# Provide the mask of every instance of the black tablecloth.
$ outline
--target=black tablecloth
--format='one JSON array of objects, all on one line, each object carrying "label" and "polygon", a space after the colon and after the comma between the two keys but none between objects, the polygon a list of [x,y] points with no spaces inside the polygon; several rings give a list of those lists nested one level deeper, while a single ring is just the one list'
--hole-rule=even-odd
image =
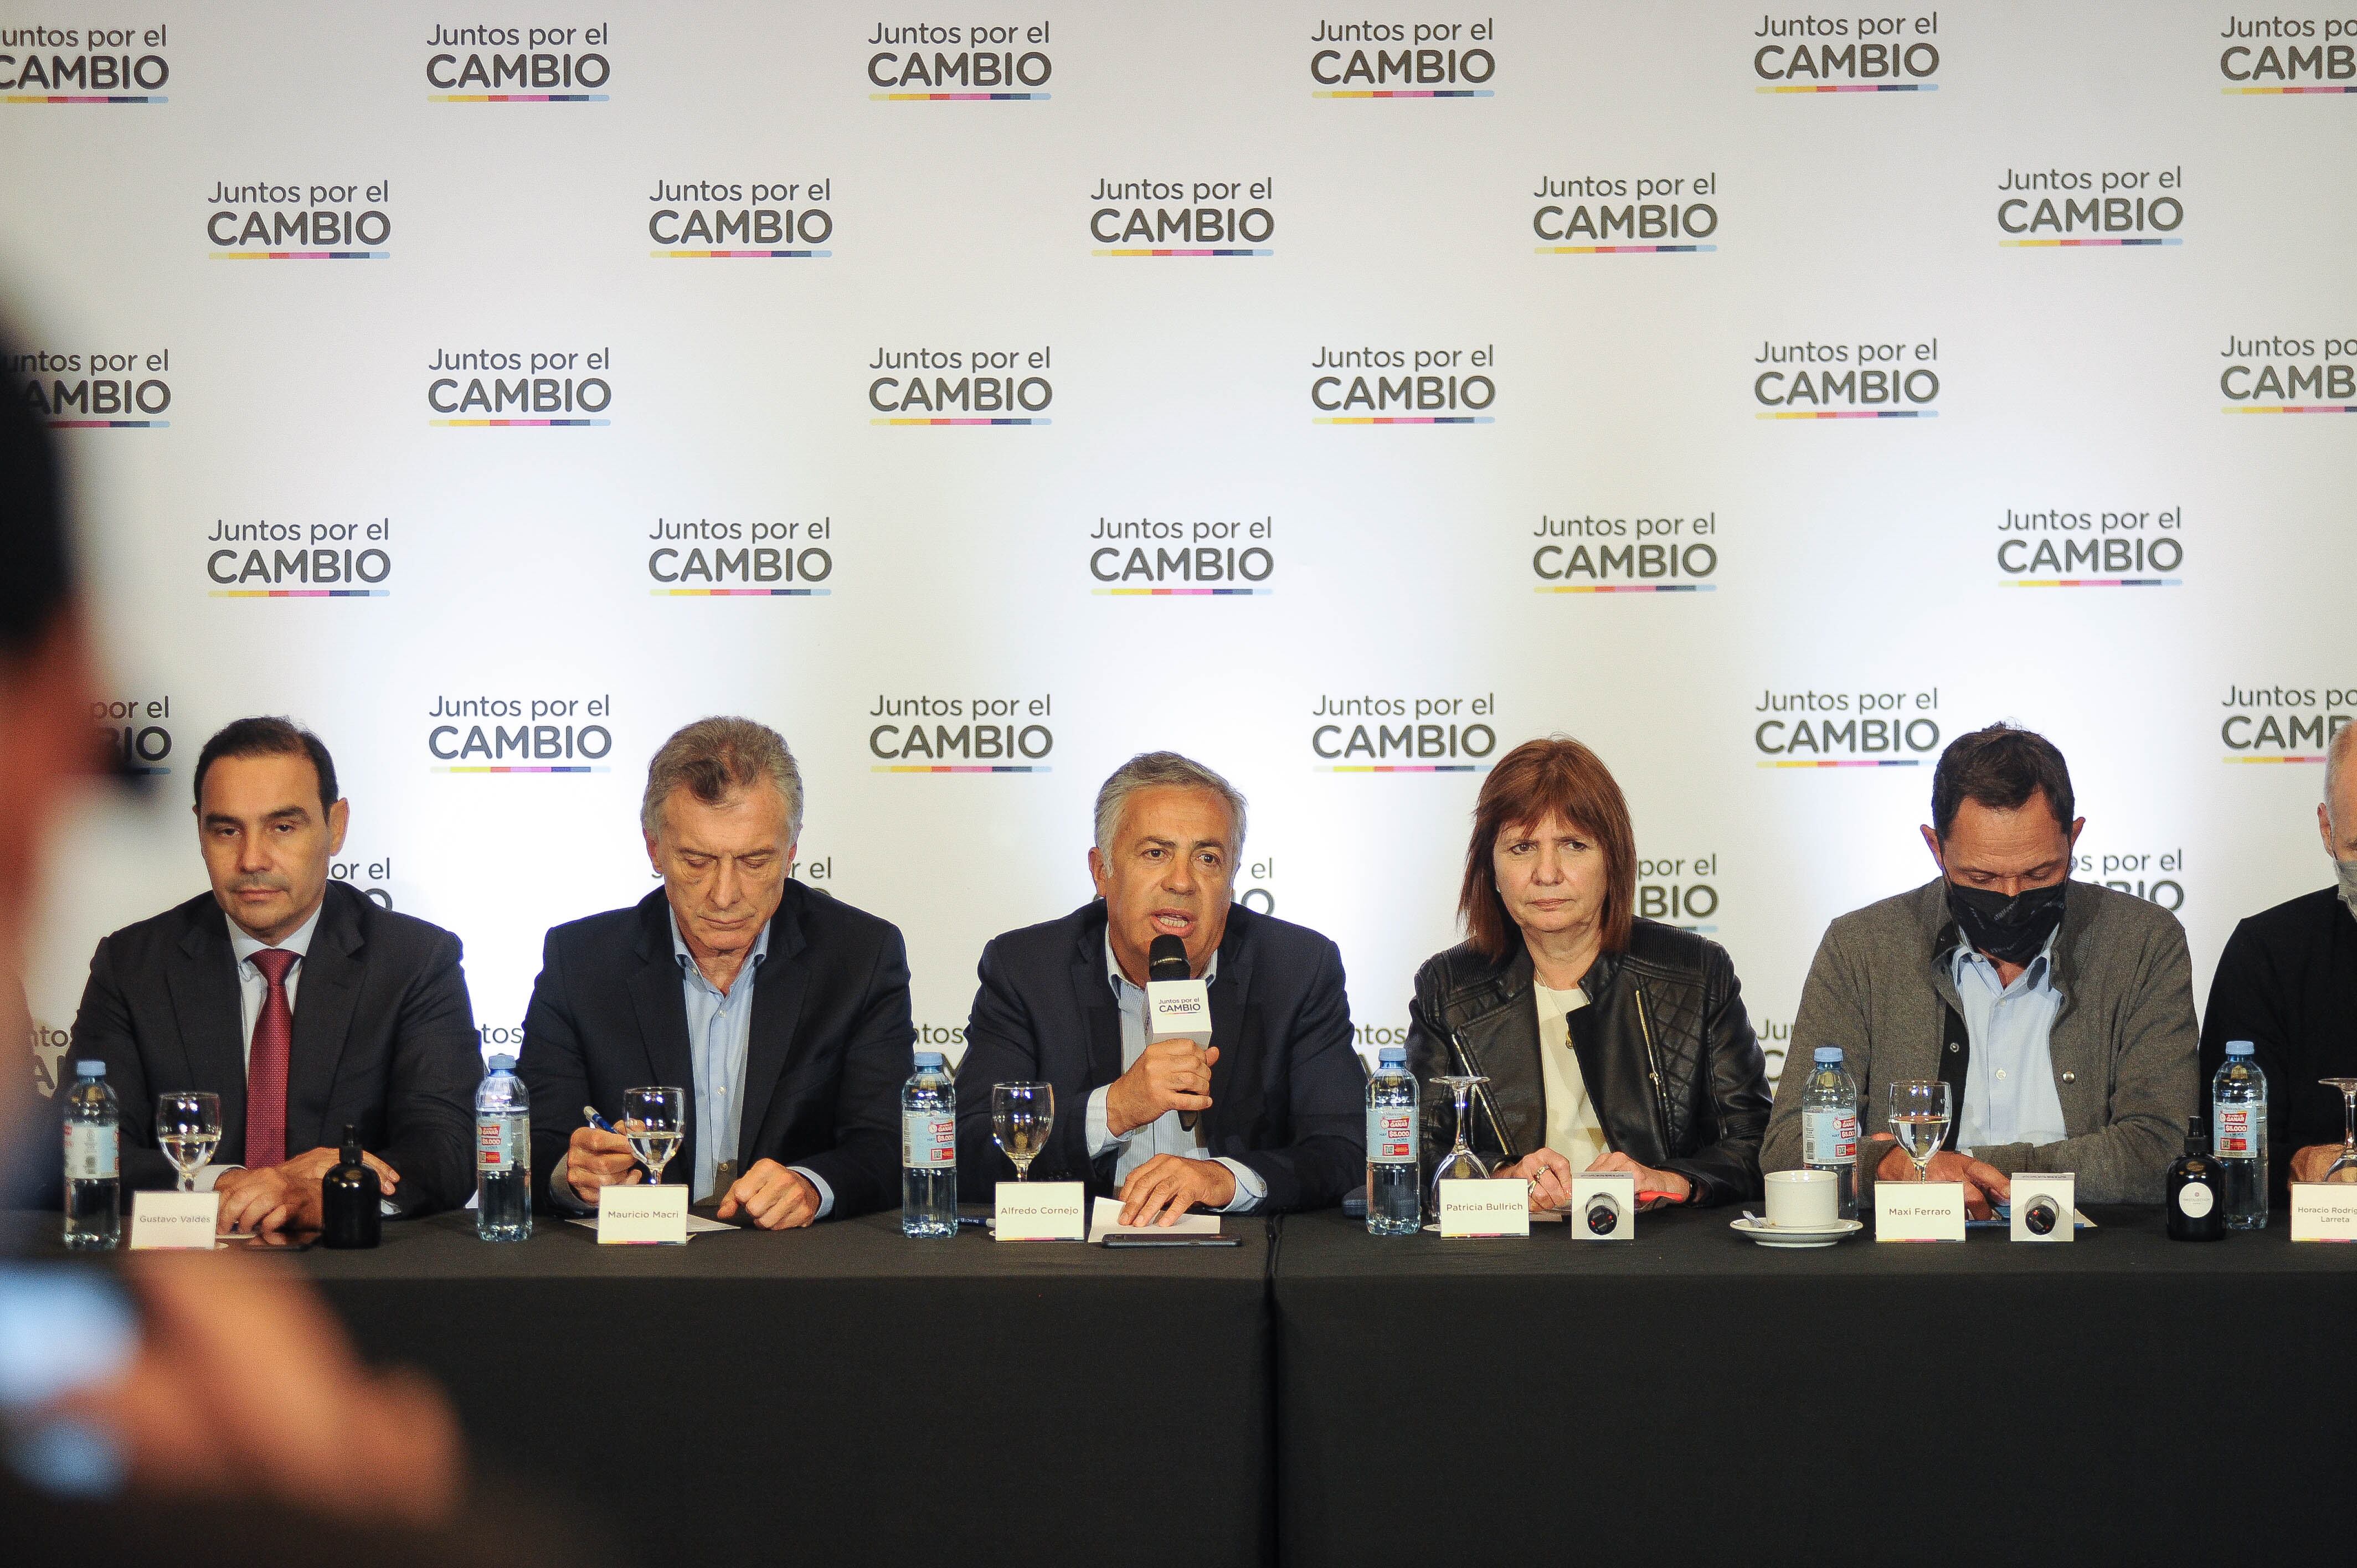
[{"label": "black tablecloth", "polygon": [[1857,1239],[1827,1251],[1769,1251],[1730,1232],[1725,1209],[1645,1216],[1632,1243],[1577,1243],[1553,1225],[1523,1240],[1378,1240],[1337,1213],[1287,1220],[1275,1275],[1280,1435],[1280,1558],[1289,1565],[1553,1562],[2097,1563],[2347,1556],[2349,1472],[2357,1446],[2357,1247],[2290,1245],[2284,1229],[2200,1245],[2169,1242],[2158,1211],[2090,1209],[2102,1227],[2066,1245],[2011,1244],[2001,1231],[1975,1231],[1964,1245],[1891,1245]]},{"label": "black tablecloth", "polygon": [[[528,1243],[480,1243],[467,1214],[388,1225],[381,1250],[272,1255],[270,1262],[313,1275],[370,1358],[423,1367],[452,1394],[475,1450],[578,1505],[644,1563],[1185,1563],[1190,1568],[1270,1562],[1275,1507],[1266,1298],[1267,1221],[1230,1220],[1238,1248],[1114,1251],[1069,1243],[996,1244],[976,1230],[935,1242],[904,1239],[897,1212],[776,1235],[747,1230],[698,1236],[683,1248],[598,1247],[589,1230],[543,1217]],[[11,1215],[13,1236],[55,1237],[56,1217]]]}]

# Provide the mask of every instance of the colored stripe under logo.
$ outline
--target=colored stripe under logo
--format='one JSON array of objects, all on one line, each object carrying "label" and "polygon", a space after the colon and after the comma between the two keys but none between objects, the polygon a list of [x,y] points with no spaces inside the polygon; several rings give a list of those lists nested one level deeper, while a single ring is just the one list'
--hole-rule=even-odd
[{"label": "colored stripe under logo", "polygon": [[1312,91],[1313,100],[1487,99],[1495,96],[1493,90],[1420,90],[1372,91],[1358,90],[1354,91]]},{"label": "colored stripe under logo", "polygon": [[605,419],[435,419],[428,422],[430,427],[472,428],[491,427],[605,427],[611,422]]},{"label": "colored stripe under logo", "polygon": [[598,102],[610,101],[608,94],[428,94],[428,103],[492,103],[522,102],[554,103],[564,102]]},{"label": "colored stripe under logo", "polygon": [[1760,420],[1914,419],[1937,417],[1937,411],[1922,410],[1902,410],[1899,411],[1880,411],[1767,412],[1758,413],[1755,417]]},{"label": "colored stripe under logo", "polygon": [[1275,590],[1269,588],[1232,587],[1146,588],[1112,588],[1100,587],[1091,590],[1093,596],[1271,596]]},{"label": "colored stripe under logo", "polygon": [[871,425],[946,425],[954,426],[975,425],[1027,425],[1046,426],[1053,422],[1045,417],[941,418],[871,418]]},{"label": "colored stripe under logo", "polygon": [[2227,87],[2220,89],[2223,95],[2307,95],[2311,94],[2343,95],[2357,91],[2357,88],[2347,86],[2316,85],[2312,86],[2289,86]]},{"label": "colored stripe under logo", "polygon": [[1717,248],[1711,244],[1684,244],[1681,245],[1554,246],[1534,246],[1534,253],[1544,255],[1641,254],[1672,253],[1713,253]]},{"label": "colored stripe under logo", "polygon": [[832,251],[823,249],[721,250],[654,250],[649,253],[652,259],[805,259],[832,257]]},{"label": "colored stripe under logo", "polygon": [[926,93],[873,92],[868,95],[869,102],[957,102],[1048,101],[1051,94],[1044,92],[946,92]]},{"label": "colored stripe under logo", "polygon": [[2276,414],[2347,413],[2357,413],[2357,404],[2337,405],[2227,405],[2222,411],[2230,414]]},{"label": "colored stripe under logo", "polygon": [[1487,764],[1458,764],[1454,765],[1340,765],[1314,767],[1312,771],[1334,774],[1441,774],[1473,773],[1487,770]]},{"label": "colored stripe under logo", "polygon": [[1053,770],[1049,767],[1040,765],[872,765],[871,773],[894,774],[1045,774]]},{"label": "colored stripe under logo", "polygon": [[1275,255],[1273,248],[1189,248],[1183,249],[1118,248],[1092,250],[1093,257],[1127,258],[1200,258],[1266,257]]},{"label": "colored stripe under logo", "polygon": [[2176,246],[2183,244],[2181,238],[2133,237],[2129,238],[2099,238],[2005,240],[1997,242],[2000,248],[2119,248]]},{"label": "colored stripe under logo", "polygon": [[210,252],[212,259],[230,261],[390,260],[389,251],[218,251]]},{"label": "colored stripe under logo", "polygon": [[1938,91],[1937,83],[1890,84],[1764,85],[1754,89],[1757,94],[1804,94],[1876,92],[1925,92]]},{"label": "colored stripe under logo", "polygon": [[2096,579],[2031,579],[2002,580],[1998,585],[2006,587],[2040,588],[2045,587],[2066,588],[2152,587],[2182,585],[2184,580],[2174,578],[2136,579],[2133,578],[2100,578]]},{"label": "colored stripe under logo", "polygon": [[2227,764],[2323,764],[2329,758],[2324,755],[2307,756],[2292,755],[2272,756],[2238,755],[2226,757],[2222,759]]},{"label": "colored stripe under logo", "polygon": [[247,599],[335,598],[364,598],[391,596],[391,590],[357,588],[346,589],[310,588],[297,590],[281,589],[261,590],[210,590],[208,596],[218,598]]},{"label": "colored stripe under logo", "polygon": [[169,421],[52,419],[47,422],[48,427],[54,429],[157,429],[169,427]]},{"label": "colored stripe under logo", "polygon": [[1641,594],[1716,592],[1716,585],[1697,584],[1694,585],[1535,585],[1533,592],[1551,595],[1574,594]]},{"label": "colored stripe under logo", "polygon": [[1793,769],[1910,768],[1921,766],[1921,759],[1860,759],[1857,760],[1761,760],[1756,766],[1761,768]]},{"label": "colored stripe under logo", "polygon": [[1494,424],[1493,416],[1431,416],[1427,417],[1313,417],[1314,425],[1468,425]]},{"label": "colored stripe under logo", "polygon": [[608,767],[572,766],[436,766],[429,768],[430,772],[439,774],[498,775],[517,774],[552,774],[565,775],[604,773],[610,771]]},{"label": "colored stripe under logo", "polygon": [[16,104],[136,104],[163,103],[169,101],[165,95],[58,95],[12,94],[0,101]]},{"label": "colored stripe under logo", "polygon": [[651,596],[831,596],[831,590],[823,588],[657,588],[650,590]]}]

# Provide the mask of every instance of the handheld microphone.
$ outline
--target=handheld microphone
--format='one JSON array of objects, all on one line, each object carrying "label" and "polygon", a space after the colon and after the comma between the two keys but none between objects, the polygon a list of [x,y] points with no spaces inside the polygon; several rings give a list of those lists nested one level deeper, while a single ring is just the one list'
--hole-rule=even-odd
[{"label": "handheld microphone", "polygon": [[[1191,976],[1183,940],[1174,934],[1157,935],[1150,944],[1146,1022],[1149,1043],[1182,1037],[1208,1049],[1211,1039],[1211,1025],[1207,985]],[[1192,1131],[1200,1113],[1182,1110],[1178,1114],[1182,1129]]]}]

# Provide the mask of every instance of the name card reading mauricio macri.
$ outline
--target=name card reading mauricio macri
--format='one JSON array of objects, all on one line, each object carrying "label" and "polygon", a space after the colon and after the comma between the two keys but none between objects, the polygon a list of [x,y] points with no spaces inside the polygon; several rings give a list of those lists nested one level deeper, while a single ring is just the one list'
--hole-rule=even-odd
[{"label": "name card reading mauricio macri", "polygon": [[1882,1182],[1876,1185],[1876,1241],[1964,1241],[1965,1216],[1962,1183]]},{"label": "name card reading mauricio macri", "polygon": [[1443,1238],[1480,1239],[1529,1235],[1529,1183],[1518,1178],[1494,1179],[1455,1178],[1442,1180],[1436,1185],[1440,1231]]},{"label": "name card reading mauricio macri", "polygon": [[2290,1187],[2290,1240],[2297,1241],[2357,1242],[2357,1186],[2322,1183],[2292,1183]]},{"label": "name card reading mauricio macri", "polygon": [[599,1244],[685,1244],[687,1238],[689,1187],[683,1183],[610,1185],[599,1187],[597,1240]]},{"label": "name card reading mauricio macri", "polygon": [[999,1182],[995,1189],[996,1204],[994,1236],[997,1241],[1035,1240],[1086,1240],[1088,1222],[1085,1183],[1076,1181],[1056,1182]]}]

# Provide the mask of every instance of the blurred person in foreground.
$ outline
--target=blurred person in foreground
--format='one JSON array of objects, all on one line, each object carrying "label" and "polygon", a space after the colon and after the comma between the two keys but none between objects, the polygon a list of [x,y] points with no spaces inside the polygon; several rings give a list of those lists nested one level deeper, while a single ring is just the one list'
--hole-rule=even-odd
[{"label": "blurred person in foreground", "polygon": [[[57,1221],[19,1216],[5,1233],[16,1255],[0,1255],[0,1529],[14,1561],[78,1564],[167,1560],[178,1564],[314,1564],[582,1563],[583,1544],[531,1509],[502,1500],[497,1512],[468,1498],[461,1437],[446,1401],[416,1377],[365,1369],[315,1292],[244,1257],[200,1253],[128,1253],[98,1263],[27,1260]],[[85,620],[74,588],[56,457],[13,376],[0,383],[0,1027],[21,1042],[29,1024],[20,973],[48,832],[98,751],[87,706],[95,690]],[[0,1155],[57,1137],[48,1109],[31,1092],[27,1061],[0,1072]]]}]

